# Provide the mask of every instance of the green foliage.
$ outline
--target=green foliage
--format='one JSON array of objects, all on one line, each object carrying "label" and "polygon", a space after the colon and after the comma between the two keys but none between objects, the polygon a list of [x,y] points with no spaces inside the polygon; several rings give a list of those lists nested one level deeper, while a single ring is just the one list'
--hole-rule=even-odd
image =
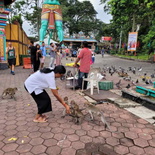
[{"label": "green foliage", "polygon": [[[136,31],[137,27],[137,23],[141,25],[139,30],[138,33],[138,40],[140,43],[140,48],[139,50],[147,53],[150,49],[150,48],[155,49],[155,18],[154,20],[155,14],[155,1],[153,0],[127,0],[100,0],[101,3],[105,5],[104,9],[107,13],[111,13],[113,17],[110,24],[114,29],[111,33],[115,41],[119,40],[120,36],[119,35],[122,30],[122,41],[127,44],[128,37],[128,33],[134,31]],[[148,44],[152,45],[150,46],[152,47],[148,47]]]},{"label": "green foliage", "polygon": [[113,55],[117,54],[117,52],[114,48],[114,50],[110,50],[110,54]]},{"label": "green foliage", "polygon": [[29,37],[28,36],[29,40],[36,42],[39,40],[35,37]]},{"label": "green foliage", "polygon": [[81,31],[87,36],[91,35],[90,34],[90,32],[97,31],[99,31],[99,26],[101,23],[101,21],[95,18],[97,13],[94,9],[93,5],[90,2],[90,1],[79,2],[78,0],[60,0],[61,6],[62,6],[63,20],[63,24],[65,29],[68,29],[70,35],[79,33]]},{"label": "green foliage", "polygon": [[118,54],[116,55],[123,58],[135,59],[142,60],[150,60],[151,57],[153,57],[153,54],[150,55],[141,53],[136,56],[128,54],[130,55],[126,55]]},{"label": "green foliage", "polygon": [[18,15],[14,16],[11,18],[11,23],[15,24],[13,23],[18,22],[22,28],[23,20],[21,18],[21,14]]},{"label": "green foliage", "polygon": [[[37,0],[15,0],[17,1],[13,3],[10,8],[12,11],[11,15],[12,14],[16,18],[20,15],[22,20],[25,21],[25,20],[28,21],[31,26],[30,32],[33,34],[36,34],[37,38],[38,36],[41,22],[40,17],[41,19],[41,10],[42,10],[39,6],[39,2],[41,1]],[[11,16],[10,18],[12,18]]]}]

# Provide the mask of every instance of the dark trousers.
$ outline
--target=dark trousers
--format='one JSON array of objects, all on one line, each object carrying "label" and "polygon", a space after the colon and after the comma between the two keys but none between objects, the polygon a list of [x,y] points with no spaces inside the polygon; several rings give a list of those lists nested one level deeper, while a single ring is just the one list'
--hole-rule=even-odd
[{"label": "dark trousers", "polygon": [[[79,70],[78,75],[78,84],[79,88],[83,89],[82,88],[82,86],[83,78],[87,78],[88,77],[88,73],[80,72]],[[87,83],[89,82],[85,81],[84,82],[84,89],[87,89]]]},{"label": "dark trousers", "polygon": [[40,60],[36,60],[36,57],[31,57],[31,63],[33,66],[33,71],[35,72],[39,69],[40,65]]},{"label": "dark trousers", "polygon": [[33,69],[35,73],[38,69],[39,71],[40,64],[40,60],[39,60],[35,61],[35,63],[33,65]]}]

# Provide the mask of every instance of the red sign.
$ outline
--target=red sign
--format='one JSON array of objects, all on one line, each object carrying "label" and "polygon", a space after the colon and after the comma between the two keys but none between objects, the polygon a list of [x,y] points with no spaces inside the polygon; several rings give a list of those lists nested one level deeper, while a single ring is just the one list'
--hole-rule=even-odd
[{"label": "red sign", "polygon": [[102,40],[107,41],[111,41],[112,39],[112,37],[102,37]]}]

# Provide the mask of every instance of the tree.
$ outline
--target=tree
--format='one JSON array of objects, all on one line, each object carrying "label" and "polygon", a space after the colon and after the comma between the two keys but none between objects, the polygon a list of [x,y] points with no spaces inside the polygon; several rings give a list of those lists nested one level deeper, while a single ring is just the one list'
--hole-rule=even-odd
[{"label": "tree", "polygon": [[127,42],[128,36],[128,32],[135,31],[136,31],[137,25],[137,24],[141,24],[140,30],[138,32],[138,39],[141,43],[141,49],[145,50],[146,45],[147,46],[149,38],[151,41],[155,33],[153,33],[154,29],[153,24],[154,26],[154,17],[155,13],[154,9],[155,5],[155,1],[151,0],[135,0],[131,1],[127,0],[101,0],[101,4],[105,4],[104,10],[111,14],[113,17],[111,24],[115,27],[117,35],[118,36],[122,29],[123,33],[123,39],[126,43]]},{"label": "tree", "polygon": [[68,29],[70,35],[75,34],[73,33],[78,34],[82,30],[85,35],[89,35],[89,32],[92,32],[95,28],[96,30],[97,26],[95,26],[96,19],[96,15],[97,13],[94,8],[90,1],[79,2],[78,0],[60,0],[62,6],[63,18],[63,24],[65,29]]},{"label": "tree", "polygon": [[11,23],[13,23],[13,24],[17,22],[18,23],[19,23],[22,28],[23,20],[21,18],[21,14],[14,16],[11,18]]},{"label": "tree", "polygon": [[39,31],[41,22],[41,10],[42,10],[39,5],[39,0],[25,0],[27,1],[21,0],[16,0],[16,2],[11,5],[10,8],[12,10],[11,14],[11,18],[10,16],[11,20],[12,18],[16,18],[17,16],[21,15],[21,19],[24,20],[28,21],[30,24],[32,28],[31,27],[30,31],[32,34],[36,34],[36,37],[40,36],[39,35]]}]

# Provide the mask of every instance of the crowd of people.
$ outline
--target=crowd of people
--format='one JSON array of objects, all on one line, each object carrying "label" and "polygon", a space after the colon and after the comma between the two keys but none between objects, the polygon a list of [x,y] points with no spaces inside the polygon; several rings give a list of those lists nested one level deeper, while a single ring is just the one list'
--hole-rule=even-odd
[{"label": "crowd of people", "polygon": [[[31,63],[33,68],[33,72],[37,72],[36,71],[43,68],[44,66],[45,61],[47,53],[47,49],[46,49],[47,47],[43,41],[41,46],[38,44],[34,45],[34,42],[32,41],[31,40],[29,48],[31,60]],[[49,50],[50,60],[49,67],[53,68],[58,65],[61,65],[61,61],[62,55],[61,49],[59,45],[59,44],[50,43],[49,47],[48,45]]]},{"label": "crowd of people", "polygon": [[[44,64],[47,53],[46,47],[48,47],[49,51],[48,53],[50,57],[50,60],[49,67],[53,68],[58,65],[60,65],[62,64],[61,61],[62,58],[66,58],[66,60],[70,59],[71,61],[75,61],[77,57],[82,49],[83,48],[70,48],[66,47],[62,48],[61,45],[53,43],[49,43],[51,44],[49,46],[45,46],[45,44],[43,41],[41,46],[38,44],[34,45],[34,42],[32,41],[31,40],[29,48],[30,52],[31,59],[33,70],[33,72],[35,72],[39,69],[42,69],[44,66]],[[92,55],[92,58],[90,60],[90,64],[93,64],[95,60],[95,53],[91,51]]]}]

